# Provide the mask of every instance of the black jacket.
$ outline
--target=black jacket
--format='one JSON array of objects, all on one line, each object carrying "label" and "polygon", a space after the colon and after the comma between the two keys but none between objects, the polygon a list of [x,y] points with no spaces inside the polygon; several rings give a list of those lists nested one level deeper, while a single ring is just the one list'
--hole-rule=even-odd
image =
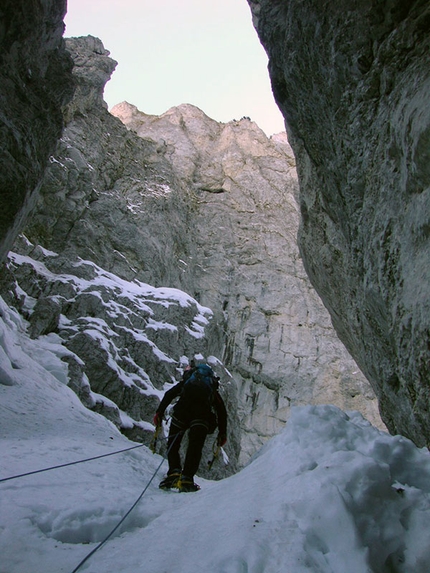
[{"label": "black jacket", "polygon": [[[206,405],[186,400],[181,396],[184,385],[186,381],[191,374],[191,371],[187,371],[182,380],[167,391],[164,396],[156,412],[163,416],[167,407],[173,400],[179,396],[179,400],[175,405],[173,411],[174,417],[181,421],[191,421],[195,419],[201,419],[209,421],[212,415],[212,409]],[[224,402],[217,389],[213,397],[212,405],[216,412],[219,430],[219,434],[226,435],[227,427],[227,414]]]}]

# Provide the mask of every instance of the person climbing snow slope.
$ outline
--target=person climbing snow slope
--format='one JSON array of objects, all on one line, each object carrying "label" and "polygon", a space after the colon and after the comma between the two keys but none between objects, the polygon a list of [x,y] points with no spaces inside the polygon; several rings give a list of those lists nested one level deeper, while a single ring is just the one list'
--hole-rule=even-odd
[{"label": "person climbing snow slope", "polygon": [[[194,476],[199,466],[205,441],[208,434],[213,433],[218,425],[218,433],[217,444],[220,448],[227,442],[227,415],[225,405],[218,391],[219,385],[219,379],[208,365],[203,363],[196,365],[192,361],[185,371],[182,380],[167,391],[162,399],[154,417],[154,426],[160,426],[166,409],[175,398],[180,397],[173,410],[167,446],[169,467],[167,475],[160,483],[159,487],[163,489],[175,488],[183,492],[197,491],[199,487],[194,481]],[[181,462],[180,447],[184,434],[188,429],[188,445],[183,468]]]}]

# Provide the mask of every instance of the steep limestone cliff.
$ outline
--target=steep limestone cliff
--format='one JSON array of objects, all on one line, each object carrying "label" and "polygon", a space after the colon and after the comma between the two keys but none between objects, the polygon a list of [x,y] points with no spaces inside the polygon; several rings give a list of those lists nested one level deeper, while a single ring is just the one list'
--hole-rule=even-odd
[{"label": "steep limestone cliff", "polygon": [[[374,423],[381,424],[373,391],[334,333],[329,316],[309,282],[303,268],[295,241],[298,226],[297,185],[294,160],[284,134],[269,139],[248,117],[221,125],[193,106],[183,104],[158,117],[148,116],[127,103],[113,110],[129,128],[108,112],[102,98],[103,86],[115,65],[99,40],[89,37],[66,40],[74,61],[78,85],[76,96],[65,111],[68,123],[44,181],[40,201],[26,233],[30,240],[60,254],[66,260],[86,259],[128,281],[136,280],[159,287],[180,288],[214,313],[206,349],[223,360],[235,380],[239,417],[243,431],[241,463],[284,424],[291,405],[330,402],[347,409],[358,409]],[[184,348],[180,345],[170,353],[177,359]]]},{"label": "steep limestone cliff", "polygon": [[330,312],[335,329],[372,384],[379,399],[382,416],[390,431],[404,434],[421,446],[430,443],[430,345],[430,186],[429,154],[430,134],[430,5],[423,1],[388,0],[376,3],[365,0],[338,2],[313,2],[309,0],[249,0],[257,30],[269,56],[269,68],[275,97],[285,118],[290,140],[296,156],[300,183],[300,247],[308,274]]},{"label": "steep limestone cliff", "polygon": [[0,263],[4,259],[14,240],[21,229],[35,202],[49,155],[53,152],[63,126],[62,105],[72,96],[72,62],[64,47],[63,34],[64,28],[63,19],[66,9],[66,0],[47,0],[40,2],[33,0],[3,0],[0,7],[0,229]]},{"label": "steep limestone cliff", "polygon": [[[232,434],[232,463],[244,464],[260,445],[284,425],[292,405],[328,403],[363,412],[374,424],[381,424],[373,391],[334,333],[329,316],[309,282],[302,265],[296,243],[298,216],[295,163],[284,133],[269,139],[248,117],[221,125],[193,106],[182,105],[154,118],[125,103],[114,109],[130,129],[108,112],[102,98],[103,88],[116,64],[98,39],[90,37],[66,40],[75,63],[76,95],[65,111],[68,123],[45,177],[37,207],[25,233],[33,245],[18,240],[9,268],[23,298],[32,336],[59,332],[67,349],[79,358],[70,359],[71,383],[85,400],[89,391],[82,379],[87,380],[93,392],[104,395],[101,410],[119,423],[118,410],[129,416],[133,437],[145,440],[139,424],[151,422],[154,394],[144,406],[136,377],[158,388],[170,380],[179,357],[197,352],[220,357],[230,372],[228,391]],[[141,332],[148,319],[134,306],[124,319],[122,310],[117,318],[108,304],[119,295],[91,283],[77,294],[76,283],[94,273],[94,265],[106,273],[128,282],[180,289],[214,313],[201,342],[179,336],[180,306],[176,306],[175,335],[169,335],[169,328],[149,330],[151,342],[162,341],[162,352],[172,363],[166,371],[165,361],[152,363],[153,355],[136,342],[130,331]],[[136,386],[124,392],[124,367]],[[121,351],[105,352],[112,344]],[[27,260],[28,255],[46,266]],[[182,323],[189,324],[186,312]]]},{"label": "steep limestone cliff", "polygon": [[239,385],[241,416],[249,438],[247,455],[266,437],[278,431],[288,417],[290,405],[333,402],[346,409],[361,409],[375,423],[379,418],[371,389],[334,334],[328,315],[306,277],[296,243],[298,223],[297,186],[294,159],[284,133],[268,139],[255,123],[246,118],[224,124],[213,121],[194,106],[182,105],[156,117],[139,112],[135,106],[123,102],[111,111],[143,139],[152,141],[161,149],[197,202],[193,215],[191,231],[199,262],[193,272],[193,296],[214,310],[217,320],[224,323],[223,358]]}]

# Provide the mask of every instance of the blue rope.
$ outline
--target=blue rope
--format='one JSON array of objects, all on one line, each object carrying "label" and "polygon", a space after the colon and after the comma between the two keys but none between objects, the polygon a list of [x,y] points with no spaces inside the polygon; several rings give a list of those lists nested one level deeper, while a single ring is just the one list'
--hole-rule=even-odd
[{"label": "blue rope", "polygon": [[0,479],[0,483],[39,473],[40,473],[52,470],[82,463],[106,457],[120,453],[132,450],[143,446],[146,444],[141,444],[134,446],[121,450],[97,456],[85,459],[46,468],[33,471],[9,477]]},{"label": "blue rope", "polygon": [[177,438],[183,432],[180,432],[176,434],[175,433],[174,438],[167,451],[165,455],[158,466],[145,487],[137,499],[131,507],[111,532],[89,553],[77,566],[71,573],[76,573],[85,562],[94,554],[106,543],[122,524],[128,516],[140,501],[155,477],[168,455],[170,451]]},{"label": "blue rope", "polygon": [[142,492],[134,503],[131,507],[122,518],[111,532],[79,563],[71,573],[76,573],[85,562],[97,551],[106,543],[122,524],[128,516],[140,501],[158,472],[165,459],[163,458],[152,476]]},{"label": "blue rope", "polygon": [[[71,573],[76,573],[85,562],[108,541],[115,532],[118,529],[140,501],[150,485],[161,467],[177,438],[182,432],[180,432],[172,436],[168,436],[174,438],[166,453],[145,487],[137,499],[115,527],[75,568]],[[0,483],[39,473],[82,463],[114,455],[132,450],[144,446],[144,443],[124,449],[97,456],[46,468],[0,479]],[[160,439],[167,439],[166,436]]]}]

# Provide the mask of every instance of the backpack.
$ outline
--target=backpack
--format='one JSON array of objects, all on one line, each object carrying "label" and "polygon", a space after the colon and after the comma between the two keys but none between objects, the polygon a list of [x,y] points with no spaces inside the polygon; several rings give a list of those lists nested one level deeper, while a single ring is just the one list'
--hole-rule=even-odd
[{"label": "backpack", "polygon": [[193,370],[184,383],[181,397],[188,401],[188,400],[211,408],[215,393],[218,388],[218,380],[213,371],[207,364],[198,364]]}]

